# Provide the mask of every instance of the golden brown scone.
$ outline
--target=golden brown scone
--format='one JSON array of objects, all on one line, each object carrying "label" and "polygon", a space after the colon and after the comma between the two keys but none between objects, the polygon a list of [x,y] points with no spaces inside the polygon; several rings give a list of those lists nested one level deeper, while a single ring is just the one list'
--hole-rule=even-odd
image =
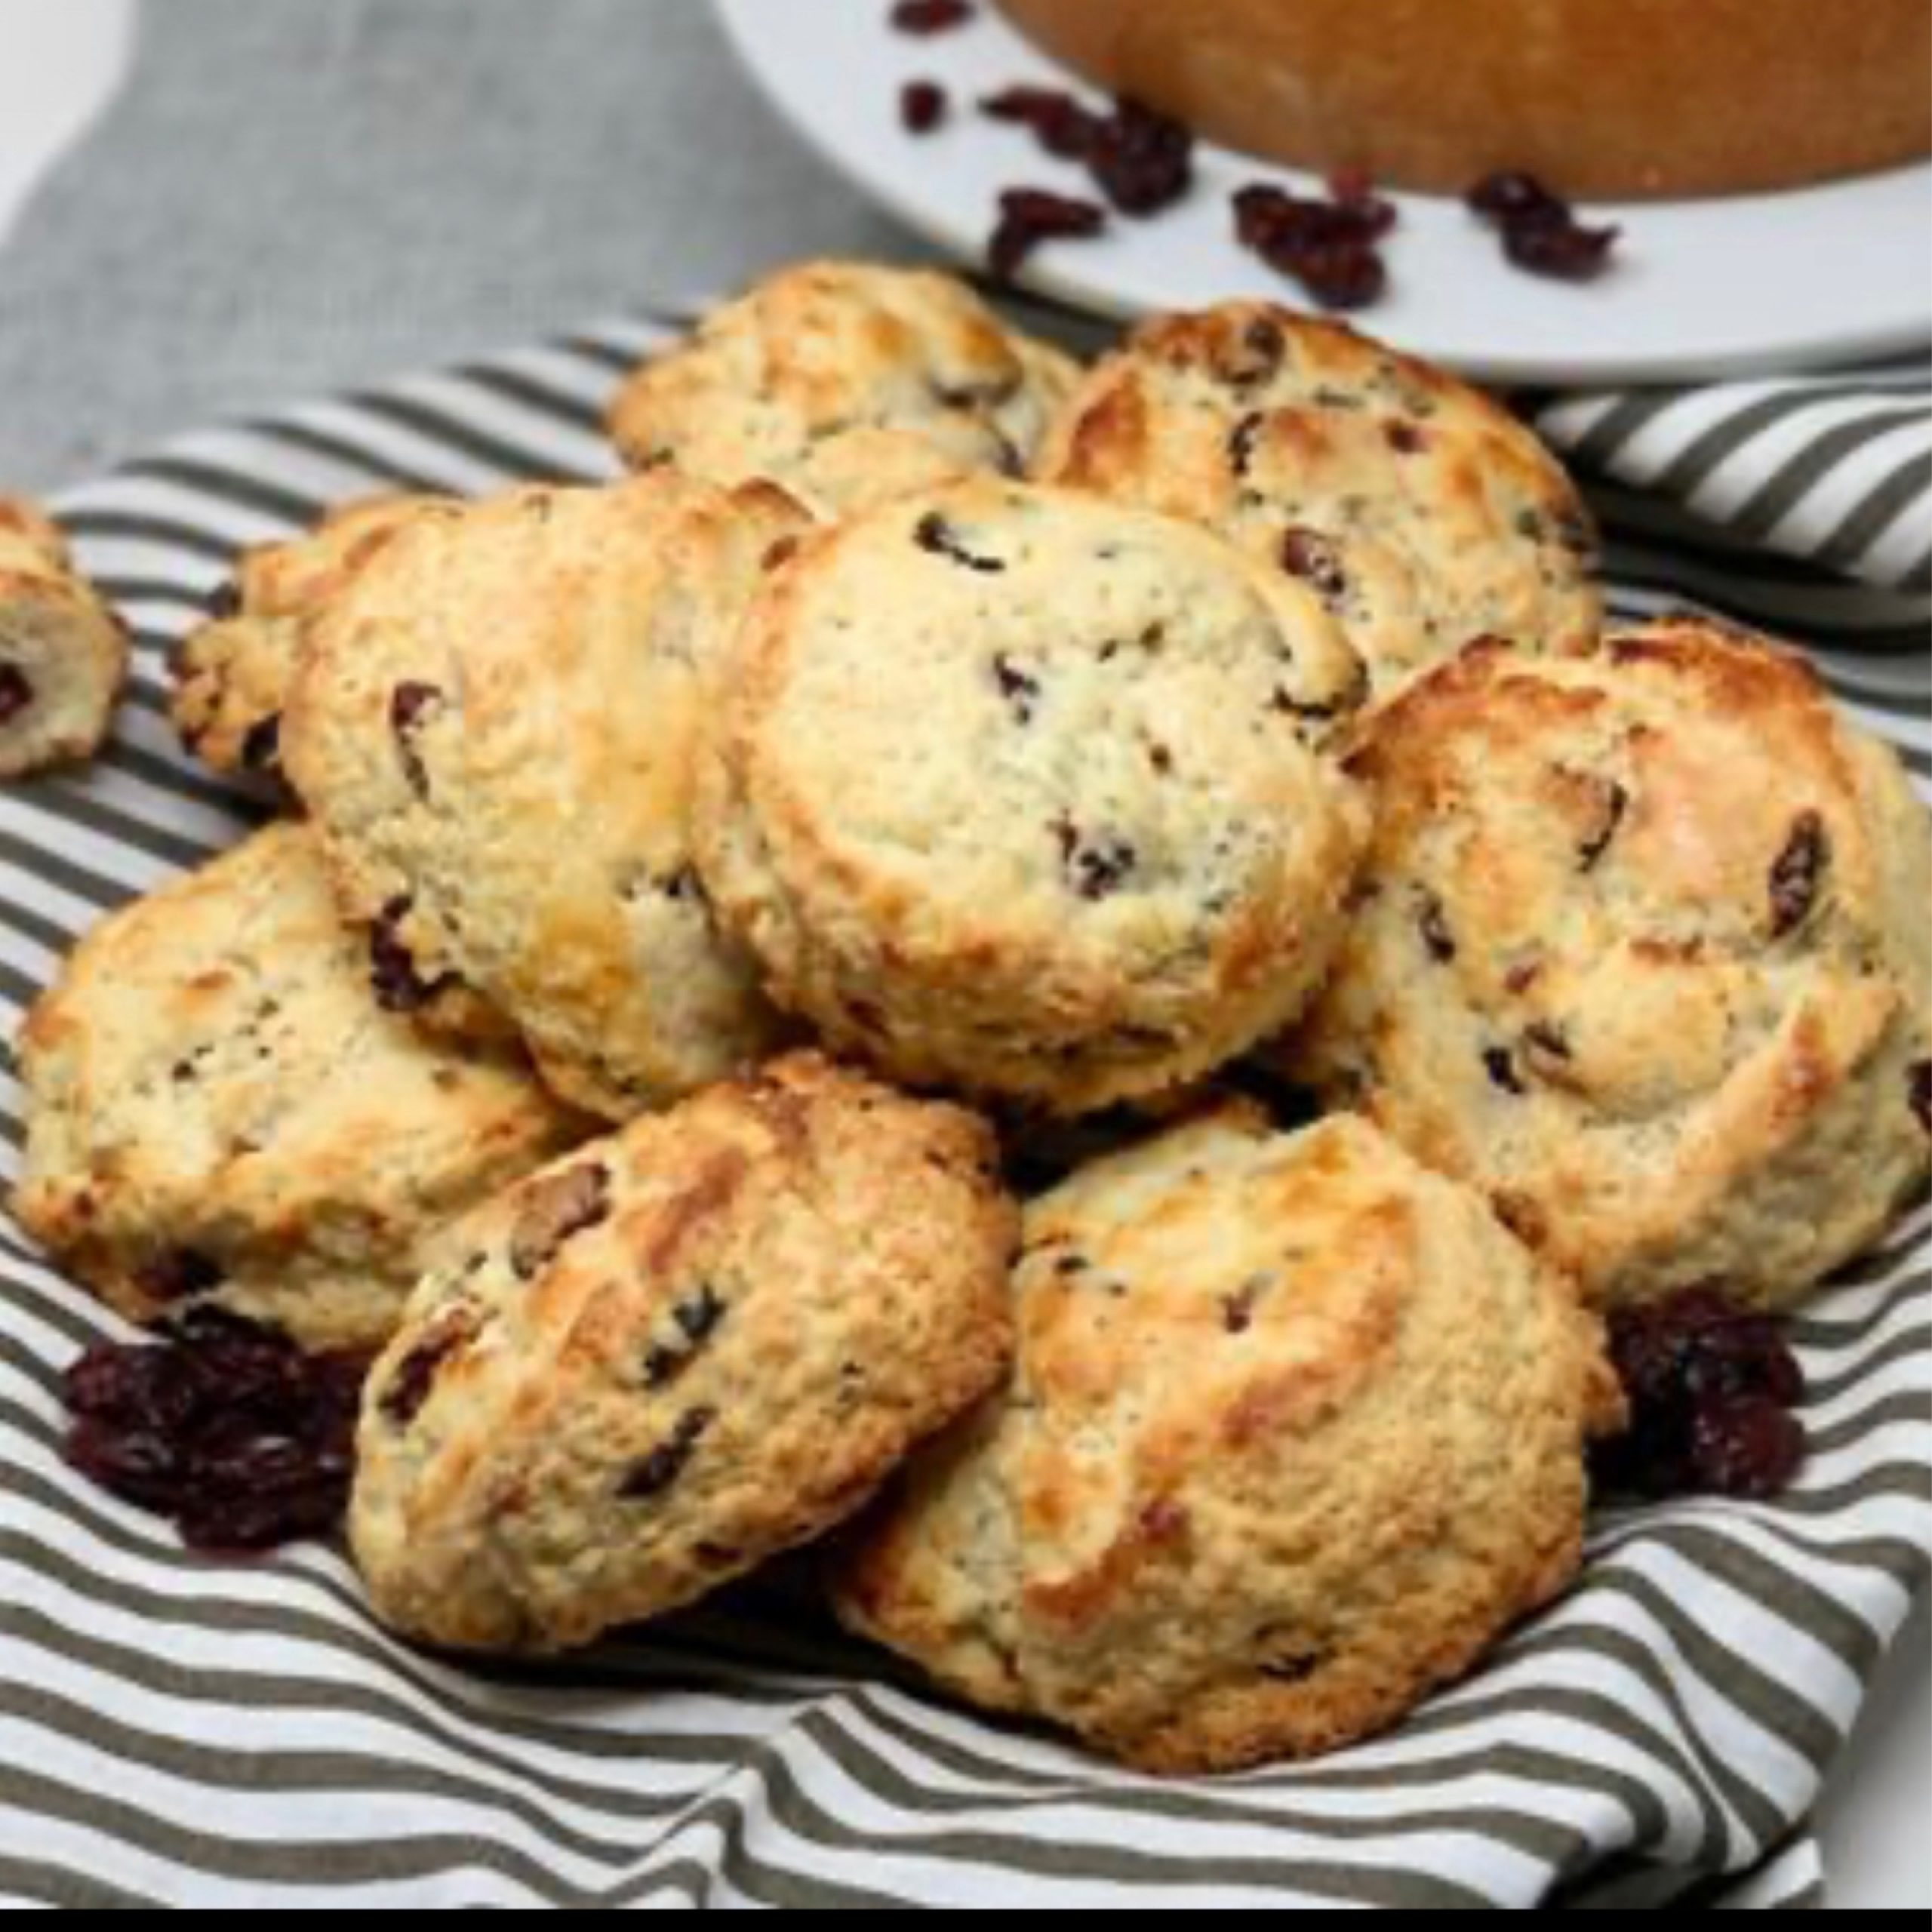
[{"label": "golden brown scone", "polygon": [[448,499],[386,494],[351,503],[333,511],[315,531],[294,540],[255,547],[240,557],[233,581],[214,599],[212,618],[186,638],[177,660],[171,714],[184,745],[192,755],[223,775],[266,773],[279,768],[280,732],[306,623],[371,558],[415,518],[453,509]]},{"label": "golden brown scone", "polygon": [[1558,463],[1530,430],[1495,401],[1441,371],[1334,324],[1257,303],[1232,303],[1214,309],[1151,321],[1094,372],[1056,420],[1036,468],[1041,478],[1201,521],[1312,588],[1346,626],[1368,666],[1378,698],[1487,633],[1560,653],[1594,645],[1603,614],[1590,513]]},{"label": "golden brown scone", "polygon": [[351,1540],[379,1616],[408,1635],[453,1648],[556,1651],[684,1605],[849,1517],[913,1447],[981,1398],[1005,1371],[1011,1337],[1008,1278],[1017,1220],[994,1176],[991,1134],[968,1114],[906,1100],[813,1056],[798,1056],[638,1124],[503,1196],[459,1228],[368,1388]]},{"label": "golden brown scone", "polygon": [[1607,1301],[1641,1300],[1712,1282],[1744,1300],[1783,1308],[1875,1239],[1932,1165],[1932,834],[1894,755],[1837,716],[1807,665],[1760,639],[1685,619],[1617,636],[1594,659],[1542,662],[1487,645],[1420,685],[1375,725],[1358,767],[1377,795],[1380,820],[1363,906],[1331,988],[1291,1057],[1335,1100],[1361,1105],[1422,1159],[1486,1191],[1507,1220]]},{"label": "golden brown scone", "polygon": [[818,262],[783,270],[705,320],[693,337],[653,357],[622,391],[611,412],[611,430],[629,466],[641,470],[665,462],[727,487],[768,477],[822,514],[834,516],[983,469],[1019,474],[1034,453],[1049,417],[1078,381],[1078,365],[1056,349],[1014,334],[964,285],[935,272]]},{"label": "golden brown scone", "polygon": [[1011,1387],[920,1458],[834,1564],[834,1598],[842,1618],[980,1705],[1046,1718],[1137,1767],[1168,1774],[1217,1771],[1336,1749],[1392,1724],[1434,1688],[1460,1677],[1511,1625],[1562,1591],[1578,1568],[1586,1500],[1585,1439],[1622,1419],[1597,1322],[1466,1191],[1425,1171],[1365,1123],[1343,1118],[1290,1137],[1241,1106],[1189,1124],[1085,1171],[1029,1208],[1016,1286],[1019,1357]]},{"label": "golden brown scone", "polygon": [[261,833],[226,857],[109,918],[88,937],[26,1024],[22,1059],[29,1126],[25,1171],[13,1205],[23,1227],[121,1312],[143,1322],[208,1303],[281,1328],[314,1349],[376,1349],[386,1340],[445,1223],[584,1137],[588,1127],[549,1098],[521,1058],[435,1045],[377,1005],[361,947],[341,928],[312,834],[281,826]]},{"label": "golden brown scone", "polygon": [[76,572],[66,539],[56,525],[35,506],[20,499],[0,497],[0,781],[17,779],[94,756],[106,738],[126,677],[130,653],[127,628],[99,593]]},{"label": "golden brown scone", "polygon": [[757,584],[768,554],[805,526],[796,506],[768,485],[728,494],[666,471],[608,490],[532,488],[410,525],[359,573],[313,624],[283,734],[287,775],[321,829],[346,914],[371,929],[394,1003],[421,1008],[459,984],[521,1031],[546,1077],[571,1103],[620,1121],[762,1057],[780,1035],[748,960],[719,939],[691,862],[687,807],[711,657]]},{"label": "golden brown scone", "polygon": [[1344,900],[1367,832],[1364,805],[1327,744],[1362,693],[1360,662],[1312,596],[1198,528],[1140,511],[987,478],[903,499],[809,542],[758,600],[731,658],[728,697],[698,792],[698,860],[722,920],[761,960],[777,1000],[903,1083],[1002,1096],[1068,1115],[1177,1086],[1237,1056],[1311,997],[1340,937]]}]

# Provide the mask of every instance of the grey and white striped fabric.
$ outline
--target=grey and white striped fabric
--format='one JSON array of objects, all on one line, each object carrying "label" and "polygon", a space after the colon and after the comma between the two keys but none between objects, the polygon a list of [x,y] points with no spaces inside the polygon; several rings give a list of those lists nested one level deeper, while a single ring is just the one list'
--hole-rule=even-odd
[{"label": "grey and white striped fabric", "polygon": [[[1816,1453],[1796,1492],[1769,1506],[1700,1501],[1602,1518],[1583,1587],[1391,1738],[1318,1764],[1214,1782],[1164,1785],[1104,1767],[1040,1735],[981,1722],[836,1637],[783,1576],[577,1665],[464,1671],[405,1652],[373,1627],[340,1556],[313,1547],[253,1568],[191,1560],[165,1529],[94,1492],[61,1463],[59,1373],[104,1320],[0,1223],[0,1897],[30,1903],[266,1905],[1360,1906],[1816,1904],[1824,1880],[1805,1820],[1875,1668],[1932,1563],[1932,1217],[1925,1211],[1799,1322]],[[311,406],[177,445],[61,502],[85,555],[139,629],[140,676],[116,743],[97,770],[0,794],[0,1026],[6,1028],[99,914],[233,838],[246,811],[183,764],[163,717],[165,656],[241,545],[307,522],[325,503],[381,485],[475,491],[515,476],[603,474],[597,406],[655,325],[628,320],[488,363]],[[1610,399],[1546,404],[1542,420],[1593,469],[1609,474],[1620,601],[1630,611],[1700,600],[1820,639],[1825,675],[1860,717],[1903,745],[1928,790],[1924,495],[1894,518],[1864,508],[1883,488],[1872,444],[1832,435],[1856,418],[1822,405],[1801,464],[1788,412],[1755,415],[1780,478],[1776,504],[1733,476],[1709,408],[1689,395],[1635,412]],[[19,1092],[0,1078],[0,1168],[17,1166]],[[1796,552],[1857,564],[1874,581],[1848,587],[1801,568]],[[1755,545],[1769,516],[1792,555],[1770,556],[1723,531],[1728,504]]]}]

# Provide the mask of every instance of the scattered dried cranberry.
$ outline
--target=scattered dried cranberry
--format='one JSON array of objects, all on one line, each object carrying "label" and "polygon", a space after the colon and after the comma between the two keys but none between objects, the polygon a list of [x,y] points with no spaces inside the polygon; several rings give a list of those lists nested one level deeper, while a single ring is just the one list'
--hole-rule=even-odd
[{"label": "scattered dried cranberry", "polygon": [[1500,228],[1506,258],[1528,272],[1563,279],[1585,281],[1599,275],[1608,265],[1621,231],[1616,227],[1592,228],[1579,223],[1571,205],[1532,177],[1518,171],[1493,174],[1471,190],[1466,200],[1472,211]]},{"label": "scattered dried cranberry", "polygon": [[1932,1060],[1916,1063],[1910,1069],[1909,1075],[1909,1101],[1912,1112],[1922,1129],[1929,1135],[1932,1135]]},{"label": "scattered dried cranberry", "polygon": [[1302,197],[1272,184],[1258,184],[1241,189],[1234,197],[1238,238],[1277,271],[1300,281],[1323,306],[1338,310],[1371,306],[1386,290],[1388,272],[1377,245],[1392,231],[1398,217],[1394,205],[1364,191],[1347,200]]},{"label": "scattered dried cranberry", "polygon": [[231,578],[221,582],[208,592],[205,600],[205,608],[208,618],[217,622],[229,622],[238,617],[244,610],[244,600],[238,580]]},{"label": "scattered dried cranberry", "polygon": [[334,1531],[346,1507],[352,1474],[354,1435],[366,1361],[343,1356],[307,1356],[287,1338],[221,1311],[201,1309],[186,1315],[149,1345],[98,1344],[82,1356],[65,1378],[71,1422],[66,1453],[72,1466],[124,1500],[174,1521],[189,1547],[215,1554],[251,1554]]},{"label": "scattered dried cranberry", "polygon": [[960,29],[972,22],[977,11],[971,0],[897,0],[890,15],[891,26],[900,32],[920,37],[931,36]]},{"label": "scattered dried cranberry", "polygon": [[1183,199],[1193,186],[1195,137],[1186,126],[1134,99],[1122,97],[1106,113],[1089,109],[1071,93],[1050,88],[1019,85],[983,98],[980,109],[989,118],[1027,128],[1048,154],[1057,158],[1084,162],[1106,199],[1121,213],[1145,219]]},{"label": "scattered dried cranberry", "polygon": [[1019,85],[981,100],[980,109],[989,118],[1029,128],[1048,153],[1060,159],[1085,161],[1093,154],[1099,140],[1103,118],[1084,106],[1075,96],[1063,90]]},{"label": "scattered dried cranberry", "polygon": [[946,122],[949,112],[949,98],[946,90],[937,83],[928,81],[916,81],[907,83],[900,92],[900,115],[903,125],[912,134],[923,136],[934,133]]},{"label": "scattered dried cranberry", "polygon": [[1123,213],[1145,219],[1184,199],[1193,186],[1195,137],[1185,125],[1130,98],[1118,101],[1112,115],[1100,122],[1088,163],[1095,180],[1110,204]]},{"label": "scattered dried cranberry", "polygon": [[1053,240],[1091,238],[1103,232],[1107,221],[1105,210],[1096,204],[1040,189],[1025,189],[1006,191],[1001,198],[1001,215],[989,243],[988,260],[991,274],[1001,283],[1014,281],[1037,248]]},{"label": "scattered dried cranberry", "polygon": [[17,665],[0,665],[0,728],[11,724],[31,707],[35,700],[35,690],[30,681]]},{"label": "scattered dried cranberry", "polygon": [[1661,1303],[1618,1311],[1609,1324],[1611,1357],[1630,1403],[1628,1433],[1597,1451],[1597,1474],[1609,1486],[1654,1497],[1702,1491],[1760,1500],[1779,1494],[1794,1478],[1805,1455],[1805,1431],[1793,1411],[1806,1393],[1803,1374],[1774,1318],[1740,1308],[1715,1290],[1700,1287]]}]

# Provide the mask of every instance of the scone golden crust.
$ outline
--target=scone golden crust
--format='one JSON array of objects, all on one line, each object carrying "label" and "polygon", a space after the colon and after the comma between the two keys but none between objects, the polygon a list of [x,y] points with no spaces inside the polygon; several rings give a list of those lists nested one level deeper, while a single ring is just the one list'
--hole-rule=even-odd
[{"label": "scone golden crust", "polygon": [[1177,1085],[1232,1058],[1307,1001],[1331,955],[1367,826],[1364,803],[1324,744],[1362,695],[1360,662],[1312,597],[1195,528],[1091,498],[985,478],[903,500],[812,540],[771,580],[740,632],[698,798],[699,860],[721,918],[763,961],[774,994],[838,1045],[914,1087],[953,1087],[1074,1114]]},{"label": "scone golden crust", "polygon": [[176,660],[171,715],[187,750],[223,775],[266,773],[278,768],[281,728],[307,621],[412,519],[452,509],[445,499],[392,494],[350,503],[331,512],[313,532],[291,540],[256,547],[240,558],[232,585],[216,599],[217,615],[187,637]]},{"label": "scone golden crust", "polygon": [[608,1629],[672,1611],[833,1526],[859,1509],[911,1449],[979,1401],[1004,1373],[1011,1343],[1008,1277],[1017,1216],[993,1177],[994,1145],[984,1124],[955,1109],[913,1102],[805,1055],[641,1122],[510,1192],[452,1232],[447,1266],[427,1281],[367,1392],[351,1539],[378,1614],[402,1632],[447,1647],[544,1651],[583,1645]]},{"label": "scone golden crust", "polygon": [[108,734],[128,672],[130,648],[126,627],[97,591],[76,573],[64,535],[38,509],[19,499],[0,498],[0,782],[92,757]]},{"label": "scone golden crust", "polygon": [[1341,1118],[1291,1137],[1240,1107],[1193,1122],[1088,1169],[1029,1208],[1017,1282],[1017,1365],[1009,1389],[924,1454],[834,1561],[832,1587],[841,1617],[978,1704],[1047,1718],[1134,1765],[1167,1774],[1216,1771],[1336,1749],[1392,1724],[1432,1689],[1463,1674],[1512,1624],[1563,1590],[1578,1568],[1586,1500],[1586,1438],[1621,1420],[1598,1325],[1466,1190],[1427,1172],[1363,1121]]},{"label": "scone golden crust", "polygon": [[1369,666],[1378,697],[1485,634],[1560,653],[1594,644],[1602,616],[1593,522],[1567,476],[1534,435],[1500,406],[1455,378],[1340,326],[1252,303],[1150,321],[1095,370],[1056,420],[1036,469],[1041,478],[1202,521],[1312,588],[1344,623]]},{"label": "scone golden crust", "polygon": [[1056,349],[1014,334],[963,284],[931,272],[827,263],[787,269],[707,318],[692,338],[654,357],[631,380],[614,405],[610,427],[626,462],[639,470],[665,462],[726,486],[768,477],[823,514],[836,515],[982,469],[1018,473],[1034,454],[1048,419],[1078,380],[1078,366]]},{"label": "scone golden crust", "polygon": [[1642,1300],[1707,1282],[1767,1306],[1786,1306],[1875,1238],[1932,1164],[1932,833],[1894,756],[1838,718],[1807,665],[1749,635],[1681,620],[1614,637],[1595,659],[1539,661],[1487,645],[1420,685],[1375,724],[1360,761],[1380,807],[1365,903],[1330,989],[1291,1057],[1333,1098],[1361,1105],[1421,1158],[1484,1189],[1511,1224],[1607,1300]]},{"label": "scone golden crust", "polygon": [[620,1121],[761,1057],[777,1035],[749,962],[719,940],[691,863],[687,807],[709,657],[758,582],[768,553],[804,525],[796,506],[767,486],[728,494],[666,472],[608,490],[528,489],[411,525],[383,549],[313,624],[283,736],[287,775],[321,829],[346,913],[371,928],[398,1004],[424,1005],[455,982],[506,1016],[522,1032],[546,1078],[571,1102]]},{"label": "scone golden crust", "polygon": [[341,928],[312,834],[273,827],[211,866],[110,918],[88,937],[26,1024],[22,1057],[29,1128],[24,1174],[13,1203],[21,1225],[123,1314],[144,1321],[207,1302],[282,1328],[310,1347],[374,1349],[389,1337],[443,1223],[582,1139],[588,1129],[549,1097],[521,1059],[437,1047],[377,1006],[362,948]]}]

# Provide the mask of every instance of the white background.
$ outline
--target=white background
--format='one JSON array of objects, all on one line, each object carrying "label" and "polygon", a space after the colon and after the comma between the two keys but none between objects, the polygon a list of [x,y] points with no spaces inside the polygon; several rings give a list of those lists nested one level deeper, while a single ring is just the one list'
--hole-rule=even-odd
[{"label": "white background", "polygon": [[[1828,1798],[1825,1820],[1827,1855],[1836,1908],[1932,1910],[1932,1639],[1923,1610],[1875,1690],[1863,1728]],[[131,38],[133,0],[0,0],[0,251],[14,214],[45,170],[109,101],[125,65]],[[6,263],[0,251],[0,303],[6,300]],[[158,10],[158,28],[165,31],[165,10]]]}]

